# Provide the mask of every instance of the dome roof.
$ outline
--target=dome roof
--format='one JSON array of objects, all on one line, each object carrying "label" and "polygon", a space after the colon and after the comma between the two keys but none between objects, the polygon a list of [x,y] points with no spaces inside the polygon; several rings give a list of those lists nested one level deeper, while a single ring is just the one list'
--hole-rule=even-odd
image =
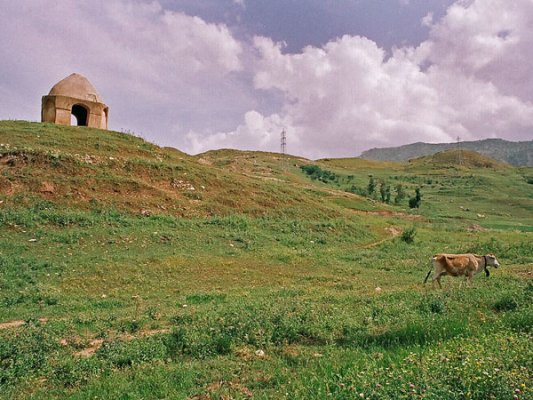
[{"label": "dome roof", "polygon": [[53,86],[49,93],[52,96],[63,96],[96,102],[103,103],[102,99],[92,84],[83,76],[77,73],[73,73]]}]

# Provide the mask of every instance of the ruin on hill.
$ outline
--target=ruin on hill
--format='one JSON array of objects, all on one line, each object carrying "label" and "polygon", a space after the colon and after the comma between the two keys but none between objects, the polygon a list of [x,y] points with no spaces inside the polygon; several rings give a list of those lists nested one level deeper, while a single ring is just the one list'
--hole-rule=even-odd
[{"label": "ruin on hill", "polygon": [[93,85],[83,76],[77,73],[73,73],[53,86],[48,95],[42,97],[42,106],[41,121],[70,126],[71,125],[84,126],[102,129],[107,129],[108,123],[109,107],[105,104]]}]

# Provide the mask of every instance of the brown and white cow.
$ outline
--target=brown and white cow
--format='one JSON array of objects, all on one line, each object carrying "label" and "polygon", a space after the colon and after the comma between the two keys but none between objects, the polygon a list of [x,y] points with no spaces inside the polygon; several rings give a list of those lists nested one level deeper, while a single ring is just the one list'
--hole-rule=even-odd
[{"label": "brown and white cow", "polygon": [[442,276],[447,275],[456,276],[464,276],[467,283],[471,283],[473,275],[478,273],[484,271],[487,277],[491,274],[490,273],[487,267],[490,266],[499,267],[499,262],[493,254],[489,254],[481,256],[473,254],[450,254],[440,253],[435,255],[431,258],[432,268],[428,273],[424,281],[424,285],[426,283],[432,271],[434,271],[432,282],[437,282],[440,288],[442,288],[440,280]]}]

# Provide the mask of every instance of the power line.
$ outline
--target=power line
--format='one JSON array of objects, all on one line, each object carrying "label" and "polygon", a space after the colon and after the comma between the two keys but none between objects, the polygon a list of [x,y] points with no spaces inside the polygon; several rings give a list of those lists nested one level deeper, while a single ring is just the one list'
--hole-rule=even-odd
[{"label": "power line", "polygon": [[281,132],[281,143],[280,141],[281,152],[282,154],[286,154],[286,132],[284,128]]}]

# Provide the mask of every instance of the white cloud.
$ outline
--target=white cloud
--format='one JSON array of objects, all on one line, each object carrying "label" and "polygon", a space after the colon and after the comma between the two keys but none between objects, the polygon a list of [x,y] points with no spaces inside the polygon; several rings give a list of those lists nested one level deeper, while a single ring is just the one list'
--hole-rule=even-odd
[{"label": "white cloud", "polygon": [[255,150],[260,149],[264,151],[280,152],[280,139],[282,130],[291,124],[282,119],[278,114],[273,114],[267,117],[254,110],[247,112],[244,116],[244,121],[235,131],[229,132],[221,132],[207,136],[201,133],[190,131],[186,137],[189,142],[187,149],[193,153],[199,153],[209,149],[219,148],[223,147],[228,148],[236,148],[246,150]]},{"label": "white cloud", "polygon": [[[466,140],[494,137],[525,140],[533,138],[533,74],[533,42],[533,1],[518,0],[511,5],[503,0],[477,0],[469,2],[460,1],[451,7],[443,19],[432,25],[428,16],[425,22],[431,26],[430,38],[417,48],[399,48],[388,54],[371,40],[361,37],[344,36],[328,43],[321,48],[307,47],[297,54],[285,53],[283,45],[264,37],[256,37],[254,43],[259,55],[255,70],[255,87],[264,91],[279,91],[285,98],[283,109],[275,115],[277,121],[282,121],[289,129],[289,140],[299,145],[288,146],[289,152],[313,157],[352,156],[367,148],[395,145],[418,141],[441,142],[454,141],[457,135]],[[233,132],[211,136],[208,142],[197,141],[196,150],[212,147],[227,146],[265,148],[264,141],[259,140],[261,127],[252,130],[246,121]],[[269,121],[270,116],[261,116],[263,121]]]},{"label": "white cloud", "polygon": [[[211,122],[224,125],[228,114],[243,114],[249,94],[243,91],[235,77],[243,68],[242,59],[243,47],[225,25],[208,23],[199,18],[163,9],[158,1],[97,0],[89,2],[30,0],[21,0],[16,2],[3,2],[0,20],[0,53],[5,55],[0,67],[0,88],[2,92],[19,91],[19,101],[34,104],[35,119],[39,118],[40,96],[46,94],[53,84],[73,72],[80,72],[91,80],[111,109],[110,126],[115,129],[123,127],[138,131],[151,130],[151,139],[168,144],[176,143],[176,139],[157,132],[172,120],[181,120],[184,125],[203,127]],[[0,113],[6,117],[20,113],[20,109],[8,110],[3,108]]]},{"label": "white cloud", "polygon": [[524,100],[533,101],[533,51],[533,0],[514,0],[510,2],[503,0],[478,0],[470,3],[458,2],[449,8],[446,16],[432,27],[430,39],[422,46],[427,58],[441,67],[461,75],[472,76],[482,81],[494,84],[500,92],[518,97]]},{"label": "white cloud", "polygon": [[93,82],[111,108],[110,123],[112,128],[127,128],[143,135],[150,140],[194,153],[221,147],[278,151],[281,130],[286,128],[289,152],[310,157],[352,156],[370,147],[394,145],[417,141],[452,141],[458,136],[466,140],[497,136],[512,139],[533,139],[533,0],[460,0],[438,21],[429,13],[422,21],[430,30],[429,38],[417,48],[404,47],[387,52],[370,39],[357,36],[345,36],[331,41],[320,48],[310,46],[295,54],[287,53],[283,45],[265,37],[256,37],[252,44],[237,40],[227,26],[207,22],[197,17],[163,9],[158,1],[98,0],[90,2],[20,0],[16,2],[3,2],[0,17],[0,54],[6,55],[0,64],[1,118],[40,118],[40,99],[55,82],[73,72],[83,73]]},{"label": "white cloud", "polygon": [[434,14],[431,12],[430,11],[427,15],[422,18],[421,22],[422,26],[425,26],[430,27],[433,23]]}]

